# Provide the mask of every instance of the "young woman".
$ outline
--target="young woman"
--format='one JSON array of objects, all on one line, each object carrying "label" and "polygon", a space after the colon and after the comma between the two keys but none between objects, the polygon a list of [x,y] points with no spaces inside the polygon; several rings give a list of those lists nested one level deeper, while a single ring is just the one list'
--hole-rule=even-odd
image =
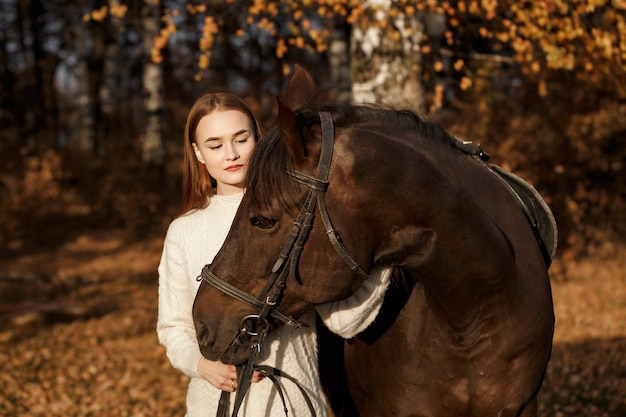
[{"label": "young woman", "polygon": [[[203,358],[198,347],[192,316],[192,306],[199,284],[196,279],[204,266],[212,261],[225,239],[243,195],[249,158],[260,135],[260,129],[251,111],[243,100],[232,94],[219,92],[204,95],[195,102],[187,118],[184,136],[184,190],[181,214],[168,228],[159,269],[159,296],[157,332],[160,343],[165,346],[167,355],[172,365],[190,377],[186,403],[188,416],[216,416],[221,391],[234,392],[237,388],[235,367]],[[319,417],[326,417],[328,413],[319,379],[315,325],[315,317],[312,313],[300,319],[311,326],[295,330],[284,325],[266,337],[261,363],[278,368],[297,379],[307,392]],[[352,337],[370,324],[376,316],[389,280],[389,270],[378,270],[356,294],[344,301],[319,307],[320,316],[331,330],[345,337]],[[252,380],[252,385],[239,412],[241,417],[284,416],[283,404],[273,383],[256,372]],[[310,411],[298,388],[288,381],[282,384],[290,416],[308,416]]]}]

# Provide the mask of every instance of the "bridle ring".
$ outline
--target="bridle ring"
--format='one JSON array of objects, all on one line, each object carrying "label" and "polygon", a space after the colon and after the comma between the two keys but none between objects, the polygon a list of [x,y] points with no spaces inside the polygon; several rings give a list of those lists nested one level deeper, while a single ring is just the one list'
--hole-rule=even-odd
[{"label": "bridle ring", "polygon": [[[240,322],[241,329],[242,333],[244,331],[250,336],[258,336],[259,332],[257,331],[253,331],[249,330],[245,323],[247,320],[252,319],[259,321],[260,317],[258,314],[252,314],[250,315],[244,316]],[[265,327],[263,328],[267,328],[269,327],[269,323],[267,319],[263,318],[262,320],[263,320]]]}]

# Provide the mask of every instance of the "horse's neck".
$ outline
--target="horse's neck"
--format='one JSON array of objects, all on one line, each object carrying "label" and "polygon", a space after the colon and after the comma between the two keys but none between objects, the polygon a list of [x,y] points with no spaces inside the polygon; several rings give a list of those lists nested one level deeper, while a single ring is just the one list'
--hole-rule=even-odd
[{"label": "horse's neck", "polygon": [[[435,145],[434,150],[419,149],[419,163],[398,163],[397,166],[405,166],[415,172],[406,174],[415,181],[412,191],[399,190],[395,204],[397,208],[388,207],[384,210],[414,213],[410,219],[407,214],[406,222],[411,228],[432,229],[434,233],[434,247],[429,258],[420,261],[415,265],[408,265],[410,272],[432,290],[445,297],[454,288],[456,292],[471,291],[474,285],[497,286],[500,279],[513,268],[513,259],[501,254],[510,254],[511,250],[506,232],[514,206],[510,206],[497,181],[484,165],[458,151]],[[407,155],[424,145],[419,143],[416,147],[407,146]],[[415,230],[408,229],[407,236],[417,236]]]}]

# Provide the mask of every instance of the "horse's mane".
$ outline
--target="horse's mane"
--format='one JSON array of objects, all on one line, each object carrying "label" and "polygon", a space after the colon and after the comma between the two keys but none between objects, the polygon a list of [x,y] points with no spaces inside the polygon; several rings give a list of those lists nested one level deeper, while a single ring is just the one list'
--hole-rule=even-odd
[{"label": "horse's mane", "polygon": [[[294,169],[286,143],[282,139],[282,130],[278,126],[271,129],[258,143],[250,159],[247,186],[247,191],[253,193],[253,200],[259,209],[268,208],[276,198],[283,207],[290,209],[298,207],[300,202],[294,200],[294,196],[302,195],[301,187],[288,173],[293,173]],[[452,146],[455,139],[438,125],[428,121],[413,111],[371,104],[361,104],[333,103],[325,106],[319,110],[331,112],[336,127],[355,127],[360,125],[372,127],[377,123],[385,129],[393,128],[408,135],[414,135]],[[301,131],[319,122],[319,117],[317,113],[310,110],[295,113]]]},{"label": "horse's mane", "polygon": [[252,201],[257,205],[257,209],[270,208],[274,197],[278,199],[279,203],[286,208],[292,208],[297,204],[292,197],[302,193],[298,184],[287,174],[294,171],[290,155],[285,142],[282,138],[281,128],[277,126],[273,128],[258,142],[250,158],[247,182],[247,192],[252,194]]},{"label": "horse's mane", "polygon": [[363,104],[353,105],[340,103],[326,106],[324,110],[329,111],[333,114],[333,119],[336,125],[341,127],[366,123],[373,125],[378,123],[386,129],[392,127],[397,130],[405,132],[411,132],[428,140],[432,140],[447,145],[453,145],[455,139],[446,132],[443,128],[421,116],[416,112],[411,110],[378,104]]}]

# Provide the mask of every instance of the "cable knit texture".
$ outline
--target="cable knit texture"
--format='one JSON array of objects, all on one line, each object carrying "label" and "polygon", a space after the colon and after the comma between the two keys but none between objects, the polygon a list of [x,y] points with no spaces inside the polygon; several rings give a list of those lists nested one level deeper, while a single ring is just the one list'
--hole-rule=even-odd
[{"label": "cable knit texture", "polygon": [[330,330],[346,339],[352,338],[364,330],[374,321],[380,310],[385,293],[390,281],[392,267],[377,267],[371,273],[369,278],[363,282],[362,286],[350,297],[342,301],[325,304],[316,307],[317,312],[324,323]]},{"label": "cable knit texture", "polygon": [[[157,325],[157,332],[160,343],[165,346],[167,355],[172,365],[190,378],[187,396],[187,417],[215,416],[221,392],[199,376],[197,370],[201,355],[197,342],[192,316],[192,305],[200,283],[196,279],[204,265],[210,263],[222,245],[230,228],[243,194],[212,196],[209,207],[193,211],[174,220],[168,230],[159,267],[159,309]],[[260,363],[278,368],[297,379],[308,392],[318,417],[326,417],[328,413],[319,379],[314,312],[299,318],[310,326],[295,330],[283,325],[266,337]],[[323,307],[325,324],[333,331],[350,337],[371,323],[378,311],[388,282],[388,274],[377,274],[377,284],[363,287],[347,300]],[[268,377],[252,385],[238,414],[242,417],[277,417],[285,415],[278,392]],[[290,417],[305,417],[311,414],[302,395],[295,385],[288,380],[279,378],[285,394]]]}]

